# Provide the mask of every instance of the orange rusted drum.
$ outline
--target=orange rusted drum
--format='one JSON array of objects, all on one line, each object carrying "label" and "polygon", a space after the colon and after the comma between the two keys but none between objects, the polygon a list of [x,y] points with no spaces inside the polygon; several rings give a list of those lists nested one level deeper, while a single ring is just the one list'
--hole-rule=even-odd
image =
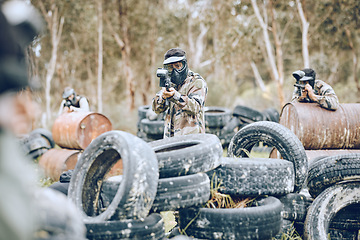
[{"label": "orange rusted drum", "polygon": [[55,121],[52,130],[53,138],[56,144],[64,148],[73,149],[85,149],[96,137],[105,132],[112,130],[112,125],[109,119],[105,116],[99,113],[87,112],[71,112],[60,115]]},{"label": "orange rusted drum", "polygon": [[65,171],[72,169],[74,169],[78,159],[80,151],[78,150],[62,149],[54,148],[49,150],[39,158],[39,165],[44,171],[45,177],[48,177],[55,181],[59,180],[61,174]]},{"label": "orange rusted drum", "polygon": [[293,131],[303,144],[306,150],[335,149],[360,149],[360,104],[352,103],[348,103],[340,104],[338,109],[335,111],[327,110],[314,103],[287,103],[282,109],[279,123]]}]

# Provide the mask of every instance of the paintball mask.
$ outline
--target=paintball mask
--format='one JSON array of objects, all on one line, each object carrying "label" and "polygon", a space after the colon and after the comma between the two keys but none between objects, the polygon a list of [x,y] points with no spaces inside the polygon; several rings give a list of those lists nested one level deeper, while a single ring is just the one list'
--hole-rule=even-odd
[{"label": "paintball mask", "polygon": [[187,63],[186,56],[173,56],[164,60],[163,64],[165,69],[167,69],[170,74],[171,82],[175,84],[175,85],[179,85],[183,83],[187,76],[188,72],[188,68]]},{"label": "paintball mask", "polygon": [[301,84],[305,84],[302,82],[306,82],[306,80],[313,89],[314,87],[314,81],[313,77],[307,76],[302,77],[300,80],[299,80]]},{"label": "paintball mask", "polygon": [[316,73],[313,69],[309,68],[306,68],[302,70],[305,74],[305,76],[299,80],[302,81],[308,81],[312,88],[314,88],[315,81],[316,77]]},{"label": "paintball mask", "polygon": [[[62,95],[63,99],[64,99],[73,105],[76,103],[76,93],[73,88],[67,87],[64,90]],[[71,95],[75,96],[71,99],[68,99]]]},{"label": "paintball mask", "polygon": [[302,70],[298,70],[292,73],[292,74],[294,78],[295,78],[297,82],[303,77],[305,76],[305,72],[301,71]]}]

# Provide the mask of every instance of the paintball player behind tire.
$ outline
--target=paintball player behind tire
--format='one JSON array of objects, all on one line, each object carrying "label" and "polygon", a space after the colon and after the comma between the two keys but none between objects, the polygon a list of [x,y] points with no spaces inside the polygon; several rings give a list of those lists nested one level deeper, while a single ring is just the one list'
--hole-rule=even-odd
[{"label": "paintball player behind tire", "polygon": [[89,103],[86,97],[81,96],[76,94],[75,90],[74,89],[70,87],[66,87],[63,92],[62,97],[63,99],[60,105],[58,115],[60,115],[65,112],[80,111],[89,112],[90,110]]},{"label": "paintball player behind tire", "polygon": [[296,84],[294,84],[295,88],[293,94],[291,102],[314,102],[319,104],[323,108],[336,111],[339,106],[339,101],[332,87],[328,84],[321,80],[316,80],[316,73],[313,69],[309,68],[304,68],[306,69],[296,71],[292,73],[293,77],[296,79]]},{"label": "paintball player behind tire", "polygon": [[205,133],[204,107],[208,90],[206,82],[198,73],[195,73],[189,69],[185,51],[179,48],[171,48],[165,54],[163,64],[164,68],[159,68],[157,71],[157,76],[160,77],[160,85],[161,89],[152,100],[152,108],[155,113],[159,114],[165,111],[164,138],[172,137],[180,135],[184,135],[200,133]]}]

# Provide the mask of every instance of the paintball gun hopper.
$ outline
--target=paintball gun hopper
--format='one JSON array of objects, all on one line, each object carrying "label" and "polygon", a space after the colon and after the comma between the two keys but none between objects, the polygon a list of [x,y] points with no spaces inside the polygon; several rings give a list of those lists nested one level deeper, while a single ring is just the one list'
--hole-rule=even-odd
[{"label": "paintball gun hopper", "polygon": [[157,77],[161,78],[160,79],[160,80],[159,86],[161,87],[165,87],[168,91],[171,86],[171,81],[168,70],[167,69],[159,68],[158,68],[156,73]]}]

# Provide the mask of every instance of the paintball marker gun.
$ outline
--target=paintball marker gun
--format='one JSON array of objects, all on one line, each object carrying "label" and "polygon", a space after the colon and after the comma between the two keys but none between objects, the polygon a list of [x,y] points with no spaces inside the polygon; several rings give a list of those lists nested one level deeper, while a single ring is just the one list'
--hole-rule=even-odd
[{"label": "paintball marker gun", "polygon": [[297,87],[299,95],[301,95],[301,93],[304,89],[305,88],[305,84],[297,83],[295,83],[294,86]]},{"label": "paintball marker gun", "polygon": [[156,73],[158,78],[160,78],[160,82],[159,86],[161,87],[165,87],[168,92],[171,86],[170,82],[171,82],[168,70],[162,68],[158,68]]},{"label": "paintball marker gun", "polygon": [[66,100],[64,104],[64,107],[66,107],[70,108],[71,104],[72,105],[70,100]]},{"label": "paintball marker gun", "polygon": [[292,73],[292,74],[295,79],[296,79],[296,83],[293,85],[298,88],[298,93],[301,97],[302,91],[305,87],[305,84],[301,84],[303,83],[299,80],[305,76],[305,73],[303,71],[299,70]]}]

